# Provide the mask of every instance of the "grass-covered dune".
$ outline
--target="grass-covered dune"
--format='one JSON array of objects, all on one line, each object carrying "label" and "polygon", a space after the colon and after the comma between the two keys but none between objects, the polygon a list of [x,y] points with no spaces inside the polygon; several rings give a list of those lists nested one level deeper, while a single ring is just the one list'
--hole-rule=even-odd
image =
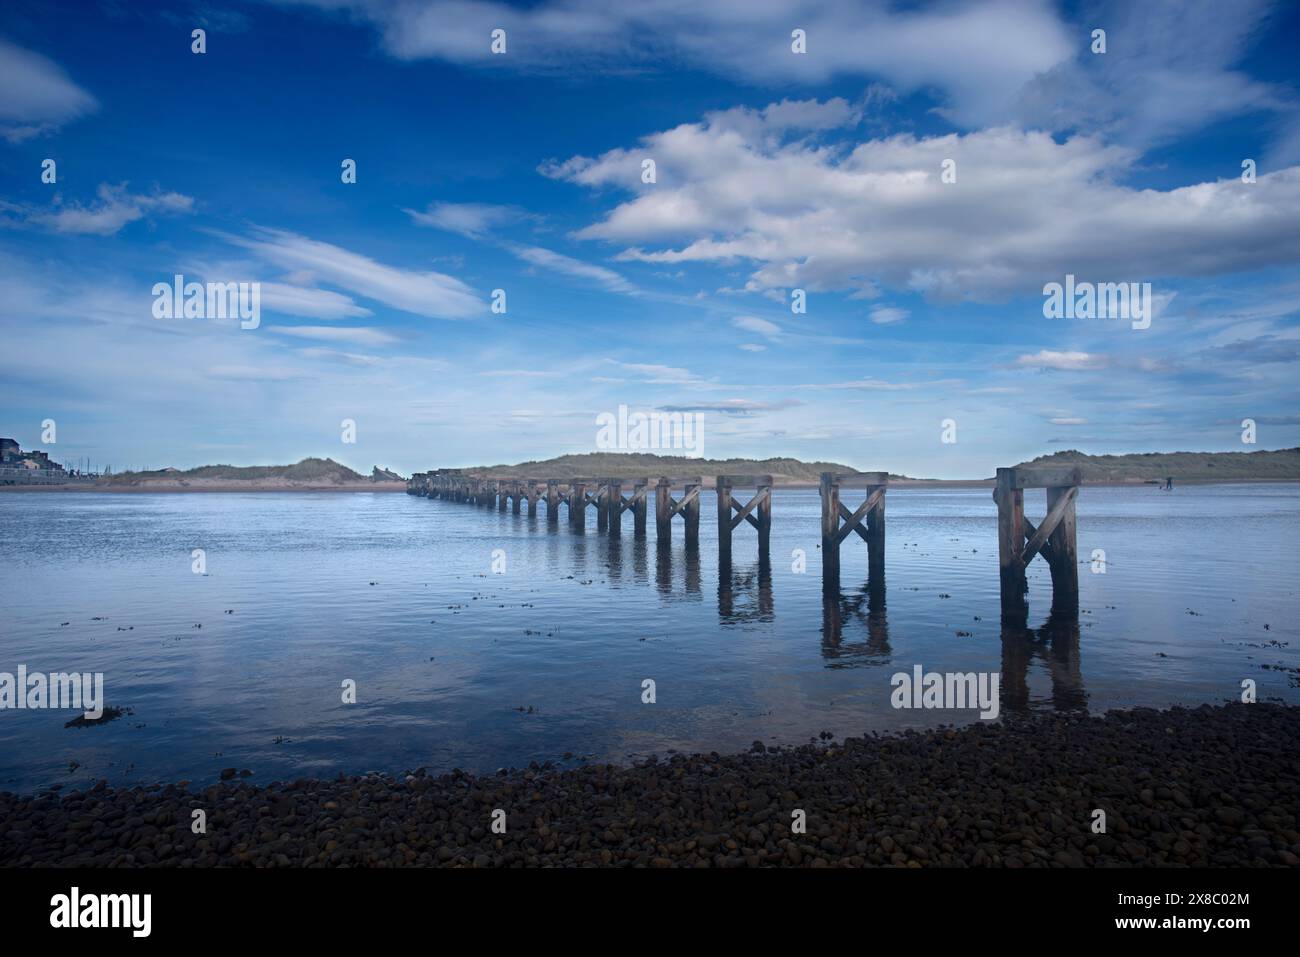
[{"label": "grass-covered dune", "polygon": [[1141,453],[1118,455],[1089,455],[1073,449],[1036,458],[1026,465],[1076,465],[1082,469],[1084,482],[1136,482],[1162,480],[1170,476],[1176,481],[1223,481],[1300,480],[1300,447],[1273,451]]}]

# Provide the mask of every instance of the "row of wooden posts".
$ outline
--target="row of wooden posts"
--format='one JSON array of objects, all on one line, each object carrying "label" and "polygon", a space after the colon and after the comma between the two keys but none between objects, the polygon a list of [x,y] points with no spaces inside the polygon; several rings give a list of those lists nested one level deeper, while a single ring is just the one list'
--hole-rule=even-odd
[{"label": "row of wooden posts", "polygon": [[[558,525],[561,505],[567,509],[567,524],[576,531],[584,531],[588,507],[596,511],[598,530],[614,538],[622,535],[623,512],[632,512],[634,536],[646,537],[649,493],[654,490],[657,541],[663,546],[671,541],[673,518],[682,517],[687,549],[698,549],[703,477],[527,479],[495,479],[470,476],[459,470],[441,469],[414,475],[408,482],[408,493],[521,514],[525,502],[533,517],[544,499],[548,524]],[[1023,612],[1027,588],[1026,569],[1034,557],[1041,555],[1051,568],[1054,611],[1078,609],[1078,579],[1075,506],[1081,476],[1078,468],[998,468],[993,496],[998,508],[1000,594],[1004,612]],[[885,506],[888,477],[886,472],[854,473],[821,473],[821,551],[824,587],[829,590],[839,589],[841,543],[855,533],[867,544],[869,580],[883,583],[885,563]],[[746,522],[756,530],[760,563],[770,561],[773,479],[771,475],[718,475],[715,484],[720,562],[731,564],[733,531]],[[1024,514],[1024,489],[1047,489],[1047,515],[1037,527]],[[850,491],[862,493],[862,502],[852,509],[841,499]],[[736,498],[736,490],[755,490],[747,503]]]}]

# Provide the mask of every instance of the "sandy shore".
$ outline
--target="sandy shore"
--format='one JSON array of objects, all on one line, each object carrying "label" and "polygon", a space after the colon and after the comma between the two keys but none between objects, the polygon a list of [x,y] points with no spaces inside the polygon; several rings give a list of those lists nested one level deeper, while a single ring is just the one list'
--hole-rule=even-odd
[{"label": "sandy shore", "polygon": [[[1115,712],[1103,717],[1049,715],[933,732],[859,738],[789,749],[674,757],[625,767],[539,765],[477,777],[458,772],[436,777],[417,771],[397,778],[375,775],[255,786],[228,769],[223,782],[114,789],[102,782],[89,791],[21,796],[0,793],[0,865],[207,866],[652,866],[657,867],[856,866],[1049,867],[1115,866],[1299,866],[1300,862],[1300,709],[1268,704]],[[193,810],[207,813],[207,834],[191,833]],[[806,833],[791,832],[792,812],[806,814]],[[1106,833],[1093,833],[1094,810],[1106,812]],[[506,833],[493,833],[492,814],[505,811]]]}]

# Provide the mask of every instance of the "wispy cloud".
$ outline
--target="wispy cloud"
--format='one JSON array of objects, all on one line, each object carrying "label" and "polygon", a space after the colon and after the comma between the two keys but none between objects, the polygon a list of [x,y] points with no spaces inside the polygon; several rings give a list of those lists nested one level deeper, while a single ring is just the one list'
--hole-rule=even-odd
[{"label": "wispy cloud", "polygon": [[257,227],[249,237],[227,236],[229,240],[254,252],[266,261],[284,269],[305,271],[325,282],[408,313],[438,319],[462,319],[483,315],[486,311],[484,304],[467,284],[456,278],[440,272],[410,270],[387,265],[368,257],[325,242],[307,238],[288,231]]},{"label": "wispy cloud", "polygon": [[10,226],[33,226],[59,233],[76,234],[113,235],[130,223],[153,215],[183,214],[193,211],[193,198],[179,193],[157,191],[151,194],[131,194],[124,183],[119,185],[101,184],[97,191],[98,201],[90,204],[63,203],[58,196],[52,208],[37,207],[0,201],[0,214],[5,214]]},{"label": "wispy cloud", "polygon": [[0,39],[0,134],[12,144],[53,131],[65,123],[96,110],[98,106],[96,99],[72,81],[57,64],[43,56]]},{"label": "wispy cloud", "polygon": [[542,247],[507,244],[506,248],[523,261],[546,270],[594,282],[610,291],[625,294],[635,294],[638,288],[615,271],[549,250]]},{"label": "wispy cloud", "polygon": [[482,238],[498,227],[517,222],[530,217],[525,211],[515,206],[473,203],[432,202],[423,212],[407,208],[403,210],[419,225],[443,229],[473,238]]},{"label": "wispy cloud", "polygon": [[366,346],[382,346],[396,341],[395,336],[378,329],[366,327],[308,326],[271,326],[270,331],[282,335],[332,342],[343,342]]},{"label": "wispy cloud", "polygon": [[1059,351],[1043,349],[1036,353],[1019,356],[1016,360],[1016,366],[1060,370],[1075,370],[1096,369],[1106,365],[1106,357],[1081,351]]}]

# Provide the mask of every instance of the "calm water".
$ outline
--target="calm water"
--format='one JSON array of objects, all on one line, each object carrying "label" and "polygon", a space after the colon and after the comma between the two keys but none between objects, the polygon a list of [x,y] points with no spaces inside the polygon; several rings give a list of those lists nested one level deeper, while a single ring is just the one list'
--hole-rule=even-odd
[{"label": "calm water", "polygon": [[[70,711],[0,711],[0,788],[25,791],[55,783],[213,781],[222,767],[250,768],[259,782],[344,771],[468,768],[481,771],[573,754],[573,760],[619,760],[676,750],[735,750],[755,741],[796,745],[826,729],[838,736],[975,719],[975,712],[901,711],[890,708],[890,675],[919,663],[929,670],[1002,672],[1002,712],[1215,702],[1239,695],[1243,677],[1257,681],[1260,700],[1300,701],[1294,670],[1300,663],[1295,615],[1300,568],[1300,486],[1081,489],[1077,538],[1081,562],[1104,548],[1106,574],[1081,566],[1079,622],[1047,622],[1051,581],[1041,560],[1030,567],[1030,630],[1000,626],[994,504],[987,489],[889,491],[886,589],[867,590],[865,546],[854,537],[844,547],[841,597],[823,602],[818,547],[819,507],[816,491],[776,493],[770,576],[758,570],[752,529],[738,530],[730,586],[719,584],[712,492],[705,492],[699,558],[685,554],[679,520],[673,549],[661,556],[654,543],[633,541],[630,514],[618,543],[596,533],[594,512],[582,537],[537,519],[397,494],[0,494],[0,671],[103,671],[108,704],[133,708],[132,715],[94,728],[65,728]],[[1037,520],[1045,511],[1042,492],[1027,494],[1027,513]],[[808,573],[793,573],[791,552],[802,547],[808,554]],[[190,571],[193,548],[206,549],[207,575]],[[357,681],[358,703],[342,704],[340,683]],[[657,682],[657,704],[641,704],[644,678]],[[491,573],[494,549],[505,550],[506,574]]]}]

